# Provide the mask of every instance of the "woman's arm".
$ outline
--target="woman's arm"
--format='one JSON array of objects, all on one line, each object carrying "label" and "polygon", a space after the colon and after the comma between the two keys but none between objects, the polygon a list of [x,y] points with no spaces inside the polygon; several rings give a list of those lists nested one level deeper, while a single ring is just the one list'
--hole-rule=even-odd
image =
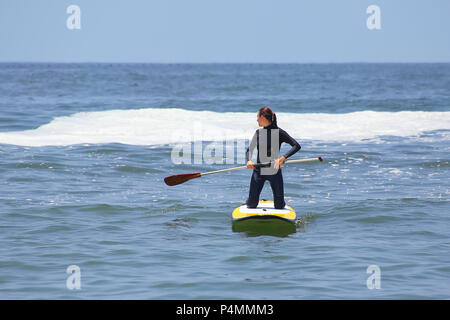
[{"label": "woman's arm", "polygon": [[258,131],[256,131],[251,141],[249,146],[246,151],[246,159],[247,165],[250,160],[251,163],[251,158],[254,150],[257,145],[257,137]]},{"label": "woman's arm", "polygon": [[280,146],[282,142],[285,142],[291,145],[292,147],[289,151],[284,154],[284,158],[286,159],[288,158],[300,150],[301,148],[300,144],[285,131],[281,129],[280,130]]}]

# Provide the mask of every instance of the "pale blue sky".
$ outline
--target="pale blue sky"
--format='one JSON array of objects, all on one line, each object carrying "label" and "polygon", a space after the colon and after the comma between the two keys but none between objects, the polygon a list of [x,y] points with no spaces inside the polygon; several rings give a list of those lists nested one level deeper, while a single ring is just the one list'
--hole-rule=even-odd
[{"label": "pale blue sky", "polygon": [[[450,62],[450,0],[205,0],[128,0],[124,1],[88,0],[0,0],[0,61],[89,62],[351,62]],[[81,30],[69,30],[66,26],[67,15],[66,10],[71,3],[81,7]],[[367,30],[367,7],[374,4],[381,8],[381,30]]]}]

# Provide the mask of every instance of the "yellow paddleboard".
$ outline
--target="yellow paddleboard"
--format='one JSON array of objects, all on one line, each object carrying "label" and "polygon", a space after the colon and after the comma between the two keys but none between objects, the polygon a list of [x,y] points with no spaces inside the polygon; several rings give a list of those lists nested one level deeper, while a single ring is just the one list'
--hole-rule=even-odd
[{"label": "yellow paddleboard", "polygon": [[282,209],[274,209],[274,201],[261,200],[256,208],[249,208],[244,204],[236,208],[232,213],[232,217],[233,231],[241,232],[244,231],[252,231],[263,234],[269,234],[274,233],[287,234],[295,232],[296,214],[293,208],[287,205]]},{"label": "yellow paddleboard", "polygon": [[274,209],[274,201],[261,200],[256,208],[248,208],[245,204],[238,207],[234,210],[232,214],[232,218],[234,222],[247,219],[279,219],[284,220],[288,222],[295,223],[296,213],[293,208],[287,205],[282,209]]}]

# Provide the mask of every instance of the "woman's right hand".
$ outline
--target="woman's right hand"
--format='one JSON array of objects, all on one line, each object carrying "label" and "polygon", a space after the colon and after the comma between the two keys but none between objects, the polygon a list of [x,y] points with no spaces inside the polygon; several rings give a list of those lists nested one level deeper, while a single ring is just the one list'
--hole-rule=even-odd
[{"label": "woman's right hand", "polygon": [[255,168],[252,161],[250,159],[247,163],[247,168],[250,169],[255,169]]}]

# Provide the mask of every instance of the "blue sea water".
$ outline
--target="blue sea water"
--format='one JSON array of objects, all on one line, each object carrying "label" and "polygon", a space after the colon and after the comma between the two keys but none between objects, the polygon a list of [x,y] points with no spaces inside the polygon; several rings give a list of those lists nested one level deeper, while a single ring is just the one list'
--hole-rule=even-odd
[{"label": "blue sea water", "polygon": [[[2,63],[0,72],[0,299],[450,299],[450,64],[49,64]],[[297,232],[282,236],[232,231],[231,211],[246,200],[251,170],[241,170],[208,176],[171,187],[164,185],[163,178],[173,174],[209,171],[241,165],[242,143],[256,127],[256,110],[267,104],[278,114],[279,124],[301,143],[303,149],[291,158],[324,157],[324,163],[288,165],[283,168],[286,200],[298,213]],[[231,154],[216,150],[213,162],[205,152],[213,142],[222,144],[224,132],[229,129],[234,133]],[[73,264],[80,268],[80,289],[69,289],[67,268]],[[192,154],[186,162],[177,163],[174,151],[181,145]],[[200,141],[194,132],[199,124],[206,132]],[[261,198],[271,199],[270,186],[266,184]],[[380,273],[373,274],[370,267],[374,265]]]}]

